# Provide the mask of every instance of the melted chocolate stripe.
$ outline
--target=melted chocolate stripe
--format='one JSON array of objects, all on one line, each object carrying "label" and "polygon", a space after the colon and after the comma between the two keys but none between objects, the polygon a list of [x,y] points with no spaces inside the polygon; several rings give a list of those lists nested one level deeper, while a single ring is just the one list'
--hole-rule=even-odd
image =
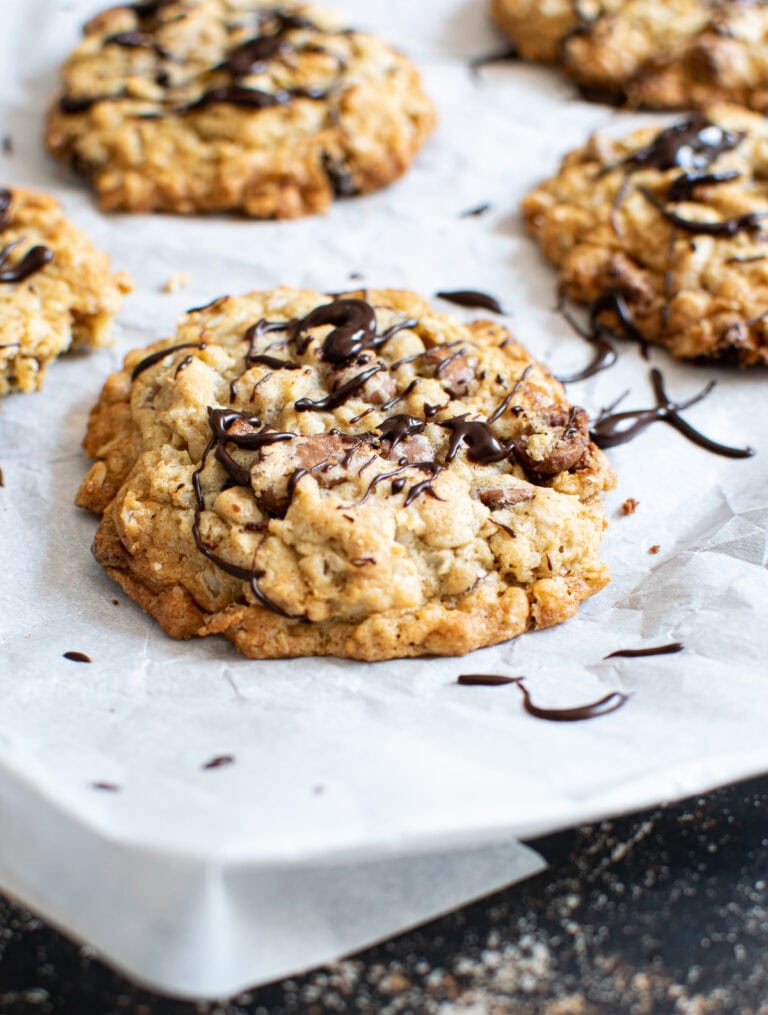
[{"label": "melted chocolate stripe", "polygon": [[131,382],[135,381],[138,376],[146,370],[160,362],[168,355],[180,350],[190,348],[197,348],[202,349],[206,348],[206,343],[202,342],[185,342],[164,349],[149,355],[140,361],[133,370],[131,376]]},{"label": "melted chocolate stripe", "polygon": [[627,649],[615,651],[605,656],[604,659],[619,658],[637,658],[679,653],[683,651],[685,647],[681,642],[674,642],[669,644],[641,649]]},{"label": "melted chocolate stripe", "polygon": [[376,364],[358,374],[341,386],[337,390],[322,398],[314,401],[307,398],[298,399],[295,403],[294,407],[297,412],[312,411],[329,411],[343,404],[358,391],[363,388],[368,380],[376,374],[385,369],[381,364]]},{"label": "melted chocolate stripe", "polygon": [[647,188],[641,186],[640,191],[668,222],[676,228],[691,234],[730,238],[741,232],[754,233],[759,232],[762,227],[762,222],[768,215],[768,211],[758,212],[751,212],[731,218],[714,222],[692,220],[685,218],[663,205],[653,193]]},{"label": "melted chocolate stripe", "polygon": [[461,290],[457,291],[438,291],[435,296],[446,301],[462,307],[485,309],[498,314],[504,314],[503,309],[496,298],[486,293],[469,290]]},{"label": "melted chocolate stripe", "polygon": [[[680,416],[680,412],[706,397],[711,392],[715,382],[710,382],[700,393],[683,403],[676,403],[671,401],[664,387],[663,376],[655,367],[650,374],[657,403],[655,407],[650,409],[630,410],[618,413],[602,412],[591,428],[591,437],[600,448],[613,447],[630,441],[654,422],[663,421],[674,427],[693,443],[713,453],[730,458],[747,458],[755,454],[751,447],[735,448],[718,443],[699,432]],[[633,421],[631,425],[625,427],[621,425]]]},{"label": "melted chocolate stripe", "polygon": [[547,708],[535,705],[524,682],[525,677],[513,677],[491,674],[463,674],[458,677],[457,683],[466,686],[501,686],[516,684],[523,696],[523,706],[526,712],[533,717],[552,722],[571,722],[584,721],[606,715],[619,709],[629,700],[629,696],[621,692],[613,691],[594,702],[571,708]]}]

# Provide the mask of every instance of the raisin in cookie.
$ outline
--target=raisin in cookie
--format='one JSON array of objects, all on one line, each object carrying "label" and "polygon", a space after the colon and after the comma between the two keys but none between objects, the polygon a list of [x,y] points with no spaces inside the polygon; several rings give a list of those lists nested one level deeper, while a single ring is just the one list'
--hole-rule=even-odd
[{"label": "raisin in cookie", "polygon": [[436,121],[431,103],[422,90],[418,73],[408,60],[377,38],[340,26],[337,20],[308,5],[291,3],[277,7],[259,0],[157,0],[108,9],[86,24],[84,39],[62,70],[62,92],[49,113],[47,143],[51,152],[91,179],[104,209],[177,212],[234,211],[261,218],[289,218],[324,210],[335,196],[362,194],[384,186],[404,173]]},{"label": "raisin in cookie", "polygon": [[103,515],[94,545],[95,556],[110,575],[175,638],[223,633],[251,658],[328,654],[370,660],[429,654],[459,654],[564,620],[609,580],[598,553],[605,521],[601,492],[613,485],[612,472],[589,436],[586,413],[567,404],[562,386],[497,324],[481,320],[467,326],[436,312],[411,292],[361,291],[331,298],[311,291],[279,290],[220,299],[182,319],[175,338],[127,355],[123,371],[110,377],[92,414],[84,447],[95,462],[82,485],[77,503]]},{"label": "raisin in cookie", "polygon": [[768,364],[768,126],[762,117],[738,107],[721,106],[693,115],[662,130],[656,127],[639,130],[620,141],[596,134],[586,146],[567,155],[557,175],[529,194],[522,204],[527,229],[538,240],[546,257],[558,267],[560,288],[566,297],[590,305],[593,324],[600,323],[629,338],[665,344],[677,358],[723,359],[745,365]]},{"label": "raisin in cookie", "polygon": [[18,188],[0,190],[0,391],[0,396],[15,390],[29,392],[41,387],[45,372],[51,361],[74,346],[101,346],[108,341],[111,321],[121,304],[123,294],[131,290],[130,283],[124,273],[112,274],[108,256],[96,250],[89,238],[65,218],[57,201],[49,196]]},{"label": "raisin in cookie", "polygon": [[498,23],[524,58],[557,63],[577,82],[587,97],[640,107],[659,108],[701,107],[717,101],[735,101],[760,111],[768,111],[768,6],[761,0],[546,0],[492,0],[492,11]]}]

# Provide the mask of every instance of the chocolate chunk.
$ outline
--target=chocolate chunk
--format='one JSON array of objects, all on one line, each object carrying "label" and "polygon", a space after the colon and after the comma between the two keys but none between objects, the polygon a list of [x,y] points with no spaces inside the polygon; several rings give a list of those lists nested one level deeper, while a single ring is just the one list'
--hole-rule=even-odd
[{"label": "chocolate chunk", "polygon": [[467,394],[471,382],[475,379],[478,362],[477,357],[470,355],[462,348],[457,351],[452,351],[439,346],[429,350],[424,357],[425,364],[429,367],[434,367],[434,377],[440,380],[448,394],[453,398],[460,398]]},{"label": "chocolate chunk", "polygon": [[482,503],[492,511],[504,509],[533,499],[534,491],[516,487],[475,487],[473,493]]},{"label": "chocolate chunk", "polygon": [[515,441],[514,453],[517,460],[527,473],[535,477],[550,477],[573,468],[583,457],[588,439],[588,415],[582,408],[575,407],[569,412],[554,405],[550,410],[542,414],[542,425],[540,429],[532,428],[530,432],[522,435]]}]

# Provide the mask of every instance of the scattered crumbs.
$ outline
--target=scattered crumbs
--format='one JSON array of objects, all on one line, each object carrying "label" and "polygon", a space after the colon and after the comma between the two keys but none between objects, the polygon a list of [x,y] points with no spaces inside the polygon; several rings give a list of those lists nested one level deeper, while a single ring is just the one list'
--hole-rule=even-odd
[{"label": "scattered crumbs", "polygon": [[357,272],[350,272],[348,276],[350,280],[357,281],[363,280],[365,277],[363,273]]},{"label": "scattered crumbs", "polygon": [[63,654],[63,658],[64,658],[70,661],[81,663],[92,663],[92,659],[85,654],[77,651],[68,651]]},{"label": "scattered crumbs", "polygon": [[170,276],[164,285],[162,291],[166,293],[175,293],[188,286],[190,281],[189,275],[184,272],[176,272]]},{"label": "scattered crumbs", "polygon": [[621,507],[621,513],[626,516],[634,514],[639,504],[638,500],[630,497],[624,501]]},{"label": "scattered crumbs", "polygon": [[102,791],[109,792],[119,792],[122,788],[114,783],[106,782],[92,782],[91,788]]},{"label": "scattered crumbs", "polygon": [[480,217],[489,211],[492,207],[490,203],[486,202],[460,212],[459,217],[464,218]]},{"label": "scattered crumbs", "polygon": [[111,601],[113,606],[118,606],[120,605],[120,601],[117,599],[112,599]]},{"label": "scattered crumbs", "polygon": [[661,548],[659,544],[654,544],[648,550],[649,554],[654,555],[658,554],[660,552]]},{"label": "scattered crumbs", "polygon": [[3,154],[8,155],[12,155],[14,151],[14,146],[12,137],[7,134],[3,136],[0,145],[2,149]]},{"label": "scattered crumbs", "polygon": [[203,770],[209,770],[218,768],[233,764],[235,760],[234,756],[230,755],[221,755],[213,758],[202,766]]}]

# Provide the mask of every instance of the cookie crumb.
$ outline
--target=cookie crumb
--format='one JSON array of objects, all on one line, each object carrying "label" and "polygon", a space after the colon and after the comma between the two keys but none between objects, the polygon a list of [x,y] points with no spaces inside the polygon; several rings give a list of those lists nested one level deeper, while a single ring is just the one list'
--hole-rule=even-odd
[{"label": "cookie crumb", "polygon": [[189,274],[182,272],[175,272],[168,278],[163,287],[162,291],[170,294],[175,293],[188,286],[190,282]]},{"label": "cookie crumb", "polygon": [[91,788],[98,790],[109,792],[119,792],[122,788],[115,784],[107,782],[95,782],[91,784]]},{"label": "cookie crumb", "polygon": [[661,548],[659,544],[654,544],[648,549],[649,554],[655,555],[659,553]]},{"label": "cookie crumb", "polygon": [[634,514],[639,504],[638,500],[630,497],[624,501],[621,507],[621,513],[626,516]]}]

